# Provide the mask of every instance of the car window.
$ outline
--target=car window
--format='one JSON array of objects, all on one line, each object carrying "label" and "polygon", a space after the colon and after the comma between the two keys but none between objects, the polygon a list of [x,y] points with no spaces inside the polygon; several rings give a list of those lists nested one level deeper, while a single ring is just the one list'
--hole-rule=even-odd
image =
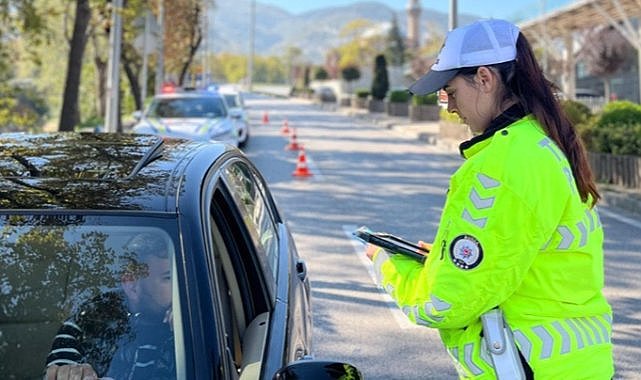
[{"label": "car window", "polygon": [[226,116],[227,112],[224,104],[221,98],[212,96],[204,96],[202,97],[166,98],[156,98],[152,103],[147,114],[148,117],[167,118],[213,118]]},{"label": "car window", "polygon": [[[0,217],[0,226],[3,237],[0,241],[0,323],[0,373],[7,378],[41,378],[46,364],[59,365],[85,362],[90,364],[100,377],[176,379],[175,340],[171,305],[175,299],[174,244],[167,232],[157,227],[143,227],[144,223],[131,226],[105,225],[106,220],[83,216],[62,216],[7,215]],[[158,364],[131,371],[143,357]]]},{"label": "car window", "polygon": [[264,191],[247,166],[239,162],[235,162],[225,168],[223,173],[224,177],[247,229],[252,238],[261,262],[266,266],[266,274],[275,283],[277,277],[278,247],[278,238],[277,229],[270,208],[263,195]]},{"label": "car window", "polygon": [[234,94],[224,94],[225,100],[228,106],[231,108],[239,107],[238,101],[237,100],[237,96]]}]

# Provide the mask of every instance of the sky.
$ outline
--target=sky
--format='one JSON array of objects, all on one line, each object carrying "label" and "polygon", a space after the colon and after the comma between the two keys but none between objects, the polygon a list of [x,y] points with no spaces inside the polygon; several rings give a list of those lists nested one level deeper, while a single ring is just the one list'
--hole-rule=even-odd
[{"label": "sky", "polygon": [[[514,21],[540,16],[543,9],[547,12],[572,3],[577,0],[514,0],[510,1],[502,0],[457,0],[458,13],[467,13],[485,18],[501,18]],[[296,14],[330,6],[341,6],[348,5],[362,1],[377,1],[386,5],[395,10],[404,10],[409,2],[408,0],[257,0],[257,2],[276,6]],[[421,4],[424,9],[433,9],[444,12],[449,12],[450,0],[421,0]]]}]

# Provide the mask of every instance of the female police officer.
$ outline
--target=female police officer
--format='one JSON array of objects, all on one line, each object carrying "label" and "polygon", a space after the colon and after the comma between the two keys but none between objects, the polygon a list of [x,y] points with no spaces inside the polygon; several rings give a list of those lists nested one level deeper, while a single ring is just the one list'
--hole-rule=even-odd
[{"label": "female police officer", "polygon": [[462,378],[609,379],[614,373],[611,339],[612,311],[603,294],[603,230],[594,206],[600,197],[592,178],[585,151],[575,130],[560,108],[549,83],[544,77],[527,41],[514,24],[500,20],[482,20],[450,32],[431,70],[409,88],[414,94],[427,94],[444,88],[448,96],[448,111],[456,113],[472,130],[474,137],[460,145],[461,154],[466,160],[451,178],[449,191],[431,252],[425,264],[368,245],[366,253],[373,261],[381,283],[413,322],[437,329]]}]

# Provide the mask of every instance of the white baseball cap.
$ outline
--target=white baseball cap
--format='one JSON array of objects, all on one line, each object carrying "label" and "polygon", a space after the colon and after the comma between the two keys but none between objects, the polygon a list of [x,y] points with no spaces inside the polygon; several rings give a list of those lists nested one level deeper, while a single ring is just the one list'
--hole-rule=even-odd
[{"label": "white baseball cap", "polygon": [[435,92],[444,87],[463,68],[475,67],[496,64],[516,60],[516,44],[520,31],[517,26],[507,21],[496,19],[478,20],[464,27],[457,28],[449,32],[435,62],[431,67],[430,71],[409,87],[410,92],[417,95],[422,95]]}]

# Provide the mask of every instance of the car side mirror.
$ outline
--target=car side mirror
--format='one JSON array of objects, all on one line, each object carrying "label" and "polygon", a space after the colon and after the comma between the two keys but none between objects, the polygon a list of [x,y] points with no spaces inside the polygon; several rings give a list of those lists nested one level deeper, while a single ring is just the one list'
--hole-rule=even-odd
[{"label": "car side mirror", "polygon": [[132,115],[133,118],[138,121],[142,118],[142,111],[138,110],[137,110],[133,112]]},{"label": "car side mirror", "polygon": [[229,113],[230,117],[236,119],[241,119],[242,117],[242,112],[238,110],[230,110]]},{"label": "car side mirror", "polygon": [[311,360],[299,360],[288,365],[277,371],[273,376],[273,380],[295,380],[304,379],[327,380],[337,380],[341,379],[360,380],[364,379],[359,370],[351,364],[339,362]]}]

